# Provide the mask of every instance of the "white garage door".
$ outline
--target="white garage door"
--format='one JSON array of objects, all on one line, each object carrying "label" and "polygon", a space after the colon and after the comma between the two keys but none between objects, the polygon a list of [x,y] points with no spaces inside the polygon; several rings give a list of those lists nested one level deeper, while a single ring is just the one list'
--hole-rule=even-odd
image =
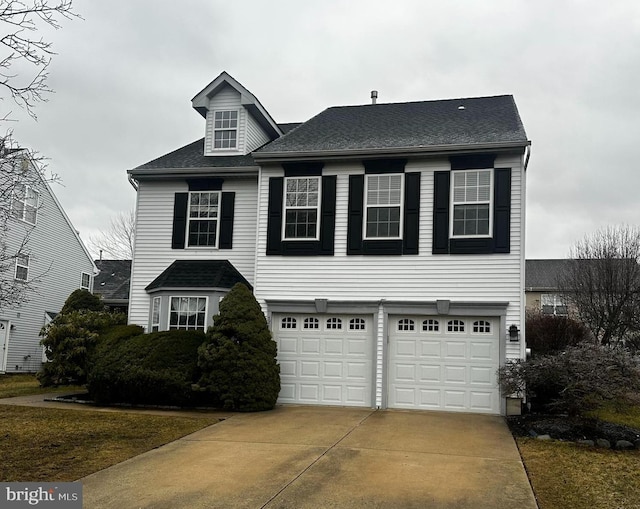
[{"label": "white garage door", "polygon": [[496,374],[499,364],[499,318],[439,317],[391,317],[389,323],[389,349],[388,406],[392,408],[421,409],[489,413],[496,414],[500,413],[500,400]]},{"label": "white garage door", "polygon": [[363,315],[273,314],[273,336],[278,345],[278,359],[281,371],[281,389],[278,402],[283,403],[294,403],[370,407],[372,399],[373,353],[373,336],[372,317]]}]

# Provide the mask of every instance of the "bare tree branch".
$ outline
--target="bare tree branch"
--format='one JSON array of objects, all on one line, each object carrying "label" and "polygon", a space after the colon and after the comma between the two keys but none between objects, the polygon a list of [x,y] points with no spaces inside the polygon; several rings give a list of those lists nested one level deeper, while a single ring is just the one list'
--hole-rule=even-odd
[{"label": "bare tree branch", "polygon": [[134,245],[135,223],[135,215],[133,210],[129,210],[118,214],[110,220],[108,228],[102,231],[96,236],[91,236],[88,242],[89,248],[97,259],[100,257],[100,252],[106,254],[108,258],[117,259],[132,259]]},{"label": "bare tree branch", "polygon": [[[0,0],[0,26],[8,30],[0,39],[0,49],[4,49],[5,53],[0,60],[0,84],[20,107],[24,107],[29,114],[35,118],[34,107],[36,103],[46,101],[46,95],[52,92],[47,83],[49,66],[53,54],[52,43],[37,37],[35,33],[45,25],[59,30],[61,19],[82,18],[72,10],[72,0],[59,0],[55,3],[51,3],[47,0]],[[27,62],[35,67],[35,75],[20,82],[17,75],[12,71],[13,65],[20,61]]]},{"label": "bare tree branch", "polygon": [[580,320],[588,326],[595,338],[603,345],[618,345],[640,333],[640,228],[628,226],[607,227],[587,236],[572,248],[570,255],[573,260],[560,278],[558,285],[576,311]]}]

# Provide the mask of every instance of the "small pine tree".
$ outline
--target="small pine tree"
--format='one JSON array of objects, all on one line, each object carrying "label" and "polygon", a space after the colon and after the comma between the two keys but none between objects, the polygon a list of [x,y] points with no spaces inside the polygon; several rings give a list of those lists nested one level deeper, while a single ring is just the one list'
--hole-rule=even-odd
[{"label": "small pine tree", "polygon": [[214,326],[207,332],[207,340],[199,349],[198,363],[202,374],[199,384],[200,388],[208,392],[214,402],[229,410],[248,411],[260,411],[272,409],[275,405],[280,389],[280,370],[276,360],[277,349],[260,306],[251,292],[245,285],[237,283],[221,302],[219,315],[214,317]]}]

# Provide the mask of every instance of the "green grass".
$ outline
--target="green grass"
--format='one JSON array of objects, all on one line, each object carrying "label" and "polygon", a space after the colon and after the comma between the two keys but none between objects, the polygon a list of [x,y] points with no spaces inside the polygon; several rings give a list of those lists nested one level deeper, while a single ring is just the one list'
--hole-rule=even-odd
[{"label": "green grass", "polygon": [[66,392],[70,393],[77,392],[82,392],[86,389],[80,386],[41,387],[34,374],[12,374],[10,375],[0,375],[0,398],[5,398],[57,392]]},{"label": "green grass", "polygon": [[72,481],[177,439],[219,421],[216,417],[207,414],[179,417],[120,412],[114,413],[60,409],[7,406],[0,406],[0,482],[20,481],[25,482]]},{"label": "green grass", "polygon": [[[517,438],[517,443],[531,483],[541,509],[623,509],[640,508],[640,450],[618,451],[581,446],[571,443],[555,441],[540,441],[529,438]],[[609,404],[588,415],[605,421],[624,425],[640,429],[640,407],[636,405]]]}]

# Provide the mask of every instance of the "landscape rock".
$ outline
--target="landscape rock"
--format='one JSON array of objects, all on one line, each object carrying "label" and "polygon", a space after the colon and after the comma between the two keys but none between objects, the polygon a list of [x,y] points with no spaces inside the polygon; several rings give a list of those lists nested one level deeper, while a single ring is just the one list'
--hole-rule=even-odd
[{"label": "landscape rock", "polygon": [[597,446],[603,448],[611,448],[611,444],[609,440],[598,438],[596,441]]},{"label": "landscape rock", "polygon": [[633,443],[626,440],[618,440],[616,443],[615,447],[616,449],[625,450],[630,450],[635,448],[634,444]]},{"label": "landscape rock", "polygon": [[551,440],[551,436],[547,434],[543,434],[541,435],[537,435],[536,439],[539,440],[546,441]]},{"label": "landscape rock", "polygon": [[580,445],[588,446],[592,447],[595,446],[595,442],[592,440],[588,440],[580,439],[582,440],[577,440],[577,442],[576,443]]}]

